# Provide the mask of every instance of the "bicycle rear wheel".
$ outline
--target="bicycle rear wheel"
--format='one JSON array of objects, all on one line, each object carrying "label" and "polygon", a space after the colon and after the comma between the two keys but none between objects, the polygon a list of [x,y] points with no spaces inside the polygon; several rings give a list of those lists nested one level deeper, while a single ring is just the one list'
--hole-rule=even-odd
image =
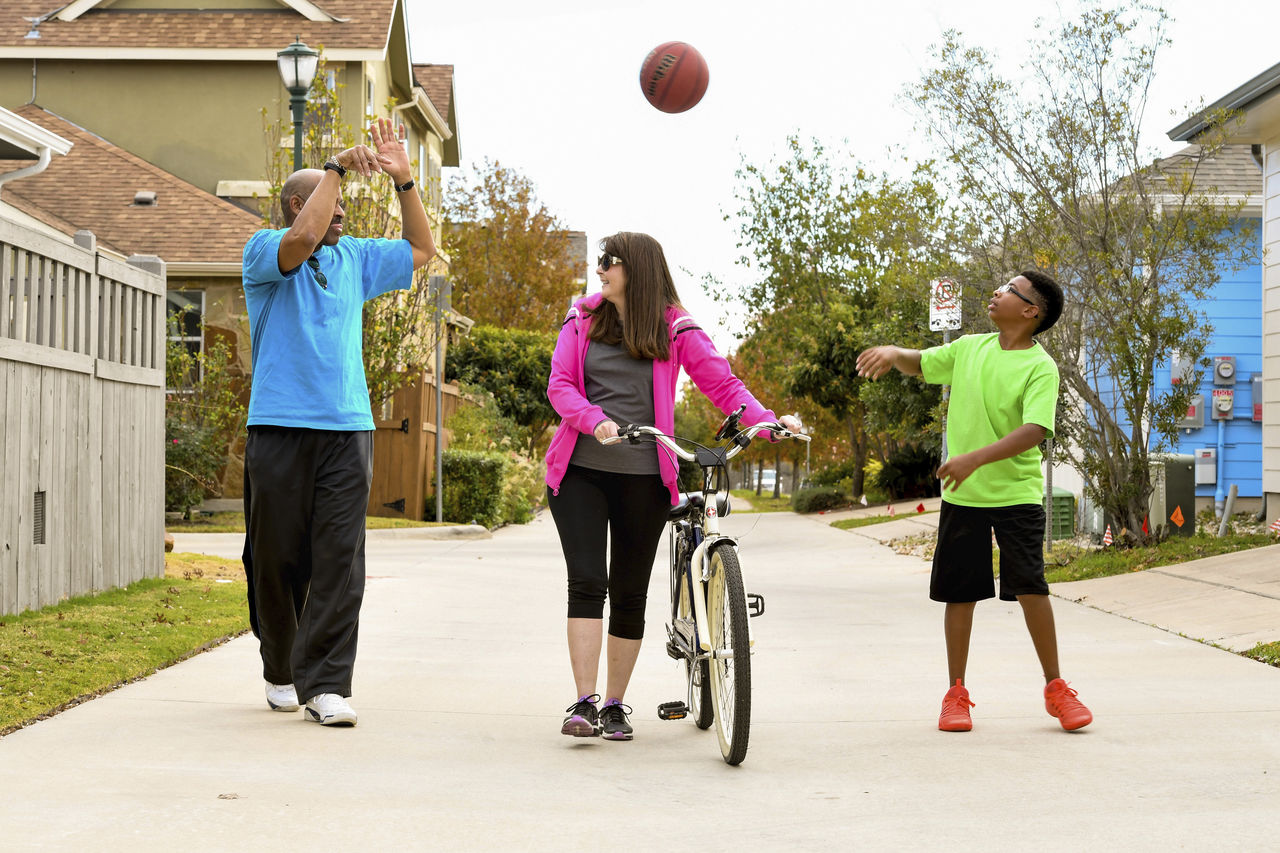
[{"label": "bicycle rear wheel", "polygon": [[[696,661],[685,658],[684,667],[687,682],[689,686],[690,712],[697,727],[704,730],[710,727],[713,719],[712,687],[707,660],[701,659]],[[678,593],[675,617],[692,630],[696,622],[694,614],[688,571],[681,567],[679,571]],[[697,649],[697,640],[696,633],[692,633],[692,646]]]},{"label": "bicycle rear wheel", "polygon": [[715,656],[709,664],[715,721],[723,756],[726,763],[736,765],[743,761],[747,752],[750,726],[751,695],[750,644],[744,586],[736,552],[731,546],[721,546],[712,551],[707,594],[708,627]]}]

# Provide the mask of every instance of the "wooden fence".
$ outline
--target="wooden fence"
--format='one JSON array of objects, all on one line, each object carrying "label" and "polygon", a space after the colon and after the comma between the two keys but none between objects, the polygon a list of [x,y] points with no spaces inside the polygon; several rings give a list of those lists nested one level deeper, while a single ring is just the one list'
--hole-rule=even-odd
[{"label": "wooden fence", "polygon": [[73,244],[0,219],[0,469],[0,615],[39,608],[70,597],[163,575],[165,288],[163,263],[153,258],[133,258],[126,264],[96,252],[93,235],[82,231]]},{"label": "wooden fence", "polygon": [[[427,500],[434,497],[436,429],[435,424],[435,381],[433,373],[424,373],[396,391],[382,417],[375,420],[374,449],[374,467],[368,515],[420,520],[424,519]],[[457,387],[446,383],[442,387],[443,422],[447,422],[460,406],[470,404]]]}]

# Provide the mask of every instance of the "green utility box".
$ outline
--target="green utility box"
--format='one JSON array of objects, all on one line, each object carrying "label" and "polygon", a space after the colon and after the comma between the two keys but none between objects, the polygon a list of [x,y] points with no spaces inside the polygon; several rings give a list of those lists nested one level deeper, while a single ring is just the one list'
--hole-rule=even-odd
[{"label": "green utility box", "polygon": [[1070,539],[1075,536],[1075,496],[1070,490],[1059,486],[1053,486],[1050,527],[1053,539],[1057,540]]}]

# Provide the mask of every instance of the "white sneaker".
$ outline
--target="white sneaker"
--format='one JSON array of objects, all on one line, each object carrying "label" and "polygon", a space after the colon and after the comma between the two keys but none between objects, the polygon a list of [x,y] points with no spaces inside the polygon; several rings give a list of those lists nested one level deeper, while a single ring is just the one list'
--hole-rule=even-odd
[{"label": "white sneaker", "polygon": [[312,697],[306,701],[306,719],[328,726],[334,725],[353,726],[357,724],[357,715],[343,696],[330,693],[324,693]]},{"label": "white sneaker", "polygon": [[267,682],[265,690],[267,702],[271,710],[285,712],[297,711],[300,706],[294,685],[290,684],[277,685]]}]

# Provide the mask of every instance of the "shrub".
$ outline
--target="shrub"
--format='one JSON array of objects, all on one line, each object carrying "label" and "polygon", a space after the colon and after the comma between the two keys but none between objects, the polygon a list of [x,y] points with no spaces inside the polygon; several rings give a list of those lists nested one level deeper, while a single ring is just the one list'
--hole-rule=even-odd
[{"label": "shrub", "polygon": [[[508,523],[524,523],[530,520],[544,493],[542,465],[520,452],[520,440],[512,441],[511,436],[518,435],[518,426],[500,411],[491,394],[478,386],[464,386],[464,390],[478,405],[460,407],[447,423],[452,435],[448,450],[475,452],[500,456],[504,459],[497,521],[486,526]],[[446,476],[446,502],[449,491],[449,480]],[[467,520],[452,518],[446,510],[446,520]]]},{"label": "shrub", "polygon": [[792,507],[795,512],[802,513],[810,513],[842,506],[848,503],[848,499],[840,489],[832,486],[818,486],[797,491],[792,498]]},{"label": "shrub", "polygon": [[891,499],[931,497],[939,494],[936,470],[940,463],[939,457],[934,452],[919,445],[908,445],[892,454],[876,474],[874,485],[888,493]]},{"label": "shrub", "polygon": [[504,454],[492,452],[448,449],[443,453],[442,464],[444,483],[442,500],[445,521],[472,523],[494,528],[503,521],[504,474],[509,462]]},{"label": "shrub", "polygon": [[833,464],[812,473],[809,479],[814,486],[837,486],[843,481],[851,481],[855,468],[853,460],[847,460],[840,463]]},{"label": "shrub", "polygon": [[[167,511],[186,512],[203,501],[205,495],[217,495],[219,474],[226,461],[228,448],[245,427],[246,410],[240,399],[242,380],[233,364],[234,356],[226,341],[211,335],[209,344],[200,355],[193,355],[181,343],[170,341],[166,353],[165,456],[165,505]],[[170,318],[171,326],[185,323],[185,315],[178,314]]]}]

